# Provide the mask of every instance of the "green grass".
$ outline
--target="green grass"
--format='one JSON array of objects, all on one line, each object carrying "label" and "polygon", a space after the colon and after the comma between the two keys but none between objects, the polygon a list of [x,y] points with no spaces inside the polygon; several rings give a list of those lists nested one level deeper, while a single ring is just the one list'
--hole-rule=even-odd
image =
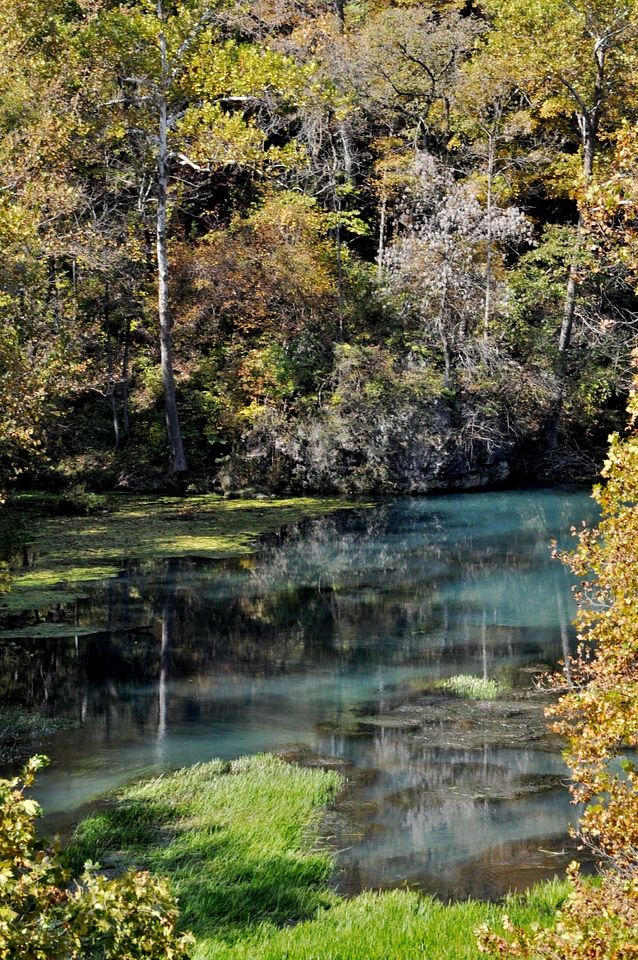
[{"label": "green grass", "polygon": [[326,884],[332,869],[331,856],[312,847],[312,828],[342,781],[336,773],[302,769],[271,756],[255,756],[225,765],[219,761],[200,765],[129,788],[116,806],[81,824],[67,858],[77,872],[86,858],[112,865],[113,854],[159,874],[170,876],[178,893],[184,925],[201,937],[213,930],[233,940],[239,932],[267,920],[277,925],[294,922],[335,901]]},{"label": "green grass", "polygon": [[183,926],[195,932],[194,960],[415,960],[479,960],[475,931],[480,924],[498,925],[505,911],[516,925],[549,924],[569,888],[563,881],[535,886],[527,895],[498,904],[470,901],[449,906],[407,889],[378,894],[368,892],[348,902],[334,894],[327,885],[333,865],[330,855],[316,846],[316,827],[323,809],[341,785],[338,773],[298,768],[272,756],[259,756],[225,764],[217,760],[127,788],[113,805],[80,826],[66,859],[78,871],[86,859],[98,860],[111,870],[130,863],[170,877],[179,899]]},{"label": "green grass", "polygon": [[196,960],[334,960],[476,960],[483,957],[476,944],[476,929],[486,923],[500,929],[504,912],[516,923],[529,927],[531,923],[550,924],[569,889],[565,882],[540,885],[532,890],[529,897],[509,898],[501,905],[472,901],[448,905],[410,890],[398,890],[382,893],[367,892],[349,901],[342,901],[312,920],[303,922],[291,928],[277,929],[269,925],[233,944],[223,944],[214,936],[199,938],[193,955]]},{"label": "green grass", "polygon": [[30,566],[17,566],[11,570],[10,592],[0,595],[0,612],[13,613],[69,602],[82,593],[81,583],[117,575],[124,559],[138,560],[185,556],[216,559],[253,553],[260,537],[291,523],[364,504],[339,498],[298,498],[263,500],[225,500],[215,495],[186,497],[144,496],[109,494],[104,497],[104,511],[88,516],[61,516],[52,514],[53,500],[45,495],[16,495],[3,511],[2,522],[6,525],[20,525],[23,545],[18,556],[21,564],[23,552],[29,560]]},{"label": "green grass", "polygon": [[495,700],[505,688],[500,684],[493,680],[470,675],[457,675],[437,682],[436,687],[454,693],[459,696],[474,700]]}]

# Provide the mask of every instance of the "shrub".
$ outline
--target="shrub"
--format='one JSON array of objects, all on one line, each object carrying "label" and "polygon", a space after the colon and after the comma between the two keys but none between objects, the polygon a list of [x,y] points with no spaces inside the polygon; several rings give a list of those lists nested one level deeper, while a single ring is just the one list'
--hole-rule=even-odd
[{"label": "shrub", "polygon": [[564,693],[557,705],[548,712],[554,719],[553,730],[568,737],[566,757],[572,772],[574,801],[590,803],[580,822],[580,836],[604,861],[631,876],[638,876],[638,770],[634,762],[638,739],[638,517],[638,432],[634,427],[638,412],[638,397],[634,391],[629,404],[632,432],[625,440],[614,434],[603,471],[607,484],[594,488],[594,497],[601,506],[601,520],[594,530],[584,525],[578,533],[579,547],[573,554],[560,556],[581,580],[576,595],[578,610],[576,621],[579,644],[576,657],[570,659],[563,676],[555,678],[555,686],[563,685]]},{"label": "shrub", "polygon": [[80,879],[72,882],[63,867],[57,849],[36,838],[34,821],[40,814],[39,805],[24,792],[33,784],[36,772],[47,761],[43,756],[30,759],[21,776],[10,780],[0,780],[0,960],[78,960],[89,957],[94,960],[176,960],[186,957],[192,938],[176,932],[177,907],[165,880],[153,878],[146,872],[128,872],[114,880],[98,874],[96,865],[87,863]]},{"label": "shrub", "polygon": [[557,913],[555,926],[544,928],[537,925],[529,932],[516,928],[505,915],[502,922],[509,936],[503,937],[485,925],[479,926],[479,950],[500,958],[518,958],[525,960],[624,960],[638,956],[638,879],[626,880],[618,873],[607,873],[599,886],[578,876],[578,865],[574,861],[567,871],[574,886],[564,905]]}]

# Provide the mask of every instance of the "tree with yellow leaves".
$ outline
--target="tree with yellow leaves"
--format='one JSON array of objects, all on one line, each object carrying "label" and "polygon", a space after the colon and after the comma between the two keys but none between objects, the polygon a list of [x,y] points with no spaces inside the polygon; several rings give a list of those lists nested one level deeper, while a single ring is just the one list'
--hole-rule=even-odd
[{"label": "tree with yellow leaves", "polygon": [[[580,153],[561,154],[551,175],[559,189],[574,198],[582,187],[592,183],[597,159],[605,138],[617,131],[629,104],[636,101],[636,40],[638,36],[638,8],[635,1],[602,0],[499,0],[488,4],[488,11],[493,14],[493,29],[487,49],[488,62],[501,62],[503,70],[525,90],[536,125],[554,123],[564,132],[565,121],[576,124]],[[583,238],[583,220],[580,214],[576,230],[574,252],[568,276],[557,347],[552,396],[545,429],[545,442],[549,451],[556,447],[574,325],[576,321],[581,277],[578,250]]]}]

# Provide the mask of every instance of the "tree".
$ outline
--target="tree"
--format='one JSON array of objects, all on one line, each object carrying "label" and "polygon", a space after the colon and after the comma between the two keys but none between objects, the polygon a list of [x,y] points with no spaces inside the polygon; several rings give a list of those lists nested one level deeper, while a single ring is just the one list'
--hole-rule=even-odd
[{"label": "tree", "polygon": [[[617,129],[629,105],[636,103],[635,41],[638,34],[638,8],[634,0],[628,4],[617,0],[542,0],[538,3],[527,0],[500,0],[487,8],[493,15],[493,32],[490,39],[490,55],[502,61],[505,69],[529,96],[537,117],[545,122],[575,118],[581,148],[580,171],[568,157],[561,157],[571,195],[575,196],[580,185],[589,183],[594,175],[596,156],[603,136]],[[579,214],[577,229],[577,249],[571,263],[564,301],[557,351],[554,387],[545,429],[545,444],[551,451],[556,445],[580,281],[578,248],[582,237],[582,218]]]},{"label": "tree", "polygon": [[485,251],[485,280],[483,314],[483,338],[487,342],[490,331],[492,309],[494,244],[492,235],[493,217],[498,217],[503,207],[515,191],[513,184],[520,169],[538,164],[537,150],[524,145],[532,129],[525,96],[511,78],[500,73],[498,63],[492,64],[488,58],[478,56],[464,64],[461,74],[452,91],[452,122],[455,132],[448,145],[455,148],[461,159],[471,164],[469,177],[477,183],[485,208],[486,228]]},{"label": "tree", "polygon": [[404,310],[419,314],[422,335],[427,339],[433,327],[442,349],[444,362],[444,388],[450,388],[454,360],[465,341],[474,336],[485,304],[486,265],[488,254],[491,259],[489,281],[492,295],[495,248],[520,243],[529,237],[529,225],[522,213],[514,207],[496,209],[493,204],[485,211],[470,182],[455,180],[451,172],[439,166],[429,154],[422,153],[418,158],[419,188],[415,193],[413,207],[404,214],[409,225],[388,250],[386,279],[389,291],[402,301]]},{"label": "tree", "polygon": [[379,283],[383,281],[384,264],[389,223],[398,218],[405,192],[414,186],[415,173],[412,153],[406,151],[402,138],[396,137],[383,137],[373,142],[372,148],[376,156],[370,181],[372,191],[379,204],[379,220],[377,250],[377,278]]},{"label": "tree", "polygon": [[445,147],[450,135],[451,102],[462,64],[470,55],[477,38],[485,28],[475,16],[461,16],[455,9],[437,10],[418,4],[400,8],[385,7],[373,13],[358,32],[347,38],[346,54],[338,68],[340,76],[338,81],[351,98],[360,124],[365,119],[366,135],[371,141],[367,151],[374,157],[372,175],[368,175],[368,185],[378,206],[377,274],[382,281],[385,248],[398,228],[397,218],[404,212],[399,201],[404,189],[410,189],[410,176],[415,156],[421,151],[437,152]]},{"label": "tree", "polygon": [[146,1],[131,6],[103,7],[80,40],[94,77],[101,78],[101,94],[97,105],[104,115],[105,134],[128,162],[127,150],[134,153],[134,163],[127,166],[137,182],[136,199],[143,208],[152,202],[155,210],[155,257],[161,367],[167,429],[173,473],[185,472],[187,468],[176,398],[169,279],[168,235],[172,205],[187,189],[189,172],[198,184],[224,166],[242,165],[263,169],[266,162],[281,162],[287,150],[266,145],[268,119],[282,89],[289,90],[293,63],[284,56],[251,44],[238,42],[225,27],[223,0],[212,4],[202,0],[189,0],[168,11],[162,0],[152,3]]},{"label": "tree", "polygon": [[67,23],[58,5],[1,1],[0,10],[0,246],[2,250],[0,277],[0,489],[24,470],[32,455],[43,452],[46,429],[54,422],[60,400],[71,394],[85,381],[87,364],[83,332],[78,322],[72,282],[63,264],[81,194],[69,180],[70,144],[78,134],[79,117],[72,103],[77,77]]},{"label": "tree", "polygon": [[615,151],[607,177],[599,183],[591,185],[584,195],[583,206],[584,225],[591,267],[599,269],[602,264],[610,265],[620,276],[620,280],[635,286],[638,275],[638,125],[625,124],[617,137]]},{"label": "tree", "polygon": [[213,231],[196,244],[186,240],[173,246],[174,285],[181,305],[178,349],[192,370],[190,399],[192,414],[197,417],[198,428],[212,446],[231,439],[250,428],[256,416],[268,409],[293,414],[329,373],[338,326],[338,294],[333,245],[329,237],[330,219],[313,199],[297,192],[270,190],[246,217],[235,215],[228,226]]},{"label": "tree", "polygon": [[634,609],[638,586],[638,433],[635,429],[638,401],[635,388],[629,402],[631,435],[625,439],[613,434],[607,460],[602,474],[607,484],[595,488],[594,495],[601,508],[601,521],[595,529],[583,528],[579,533],[579,549],[572,555],[563,557],[577,576],[584,578],[576,594],[579,609],[576,620],[580,644],[577,656],[570,661],[570,688],[548,715],[556,718],[552,729],[567,736],[568,758],[574,783],[571,789],[576,801],[591,803],[581,819],[580,834],[608,863],[638,876],[638,772],[629,755],[638,744],[638,612]]},{"label": "tree", "polygon": [[468,57],[484,27],[477,17],[464,16],[452,9],[434,11],[425,5],[409,5],[404,8],[387,8],[370,18],[351,44],[352,52],[347,65],[348,86],[378,132],[386,136],[402,136],[408,148],[433,151],[436,145],[444,144],[450,133],[449,125],[452,93],[462,63]]},{"label": "tree", "polygon": [[[595,486],[593,495],[601,508],[601,519],[596,529],[585,526],[578,534],[579,544],[575,553],[560,555],[582,581],[576,593],[579,649],[569,666],[569,688],[549,715],[555,717],[554,730],[567,736],[567,755],[574,783],[571,789],[576,801],[590,803],[581,819],[580,835],[602,860],[631,879],[638,898],[638,770],[632,754],[638,744],[638,546],[638,374],[629,395],[627,437],[613,433],[602,474],[606,484]],[[619,139],[610,179],[589,189],[584,210],[590,241],[599,240],[593,251],[602,259],[622,265],[625,275],[635,283],[638,276],[638,261],[635,256],[635,219],[638,203],[634,174],[635,164],[636,128],[625,128]],[[638,369],[638,350],[633,353],[633,367]]]}]

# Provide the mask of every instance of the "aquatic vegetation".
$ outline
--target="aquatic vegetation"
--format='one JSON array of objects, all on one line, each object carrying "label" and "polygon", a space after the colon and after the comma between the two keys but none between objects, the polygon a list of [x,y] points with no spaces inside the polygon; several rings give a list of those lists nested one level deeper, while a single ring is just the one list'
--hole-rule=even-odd
[{"label": "aquatic vegetation", "polygon": [[468,675],[457,675],[438,682],[436,687],[454,693],[459,696],[474,700],[495,700],[504,690],[503,685],[491,679]]},{"label": "aquatic vegetation", "polygon": [[274,533],[284,525],[364,504],[337,498],[242,499],[226,500],[213,494],[189,497],[143,496],[111,494],[101,497],[99,510],[81,515],[59,515],[57,501],[47,496],[21,495],[13,498],[7,520],[8,524],[19,523],[26,529],[24,549],[28,550],[29,561],[10,570],[10,592],[2,594],[0,613],[13,614],[68,602],[82,596],[82,583],[117,576],[123,560],[170,557],[191,557],[215,559],[250,554],[255,551],[259,537]]},{"label": "aquatic vegetation", "polygon": [[63,515],[71,515],[88,516],[107,509],[106,496],[90,491],[84,483],[77,483],[68,488],[65,492],[59,495],[56,506],[56,512]]},{"label": "aquatic vegetation", "polygon": [[41,739],[48,736],[57,731],[77,725],[74,720],[57,717],[46,717],[18,706],[11,706],[1,705],[0,710],[0,763],[5,764],[27,759],[29,754],[40,744]]}]

